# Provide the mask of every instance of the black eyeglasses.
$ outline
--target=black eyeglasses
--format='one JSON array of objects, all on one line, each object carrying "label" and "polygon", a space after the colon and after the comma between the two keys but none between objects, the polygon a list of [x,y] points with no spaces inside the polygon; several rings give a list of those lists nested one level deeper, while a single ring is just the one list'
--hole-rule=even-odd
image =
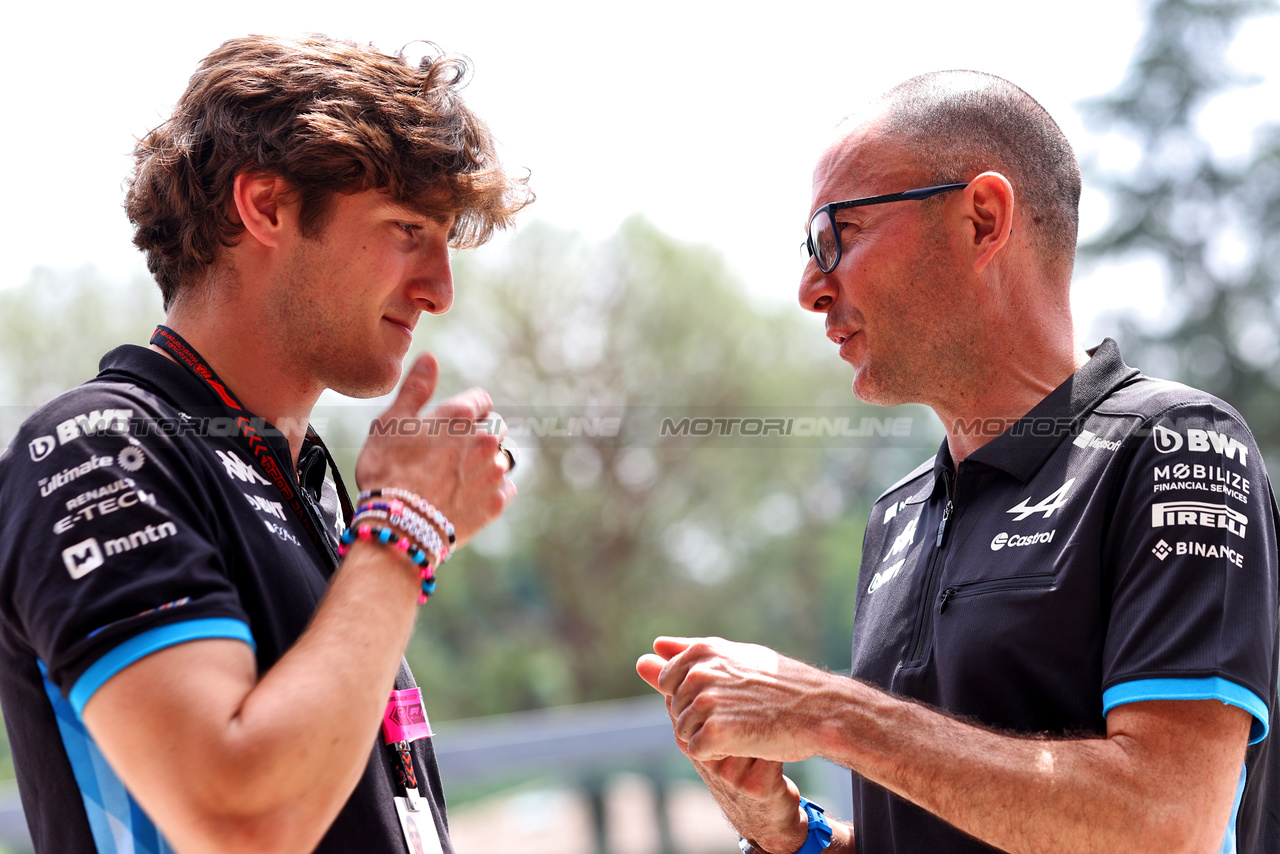
[{"label": "black eyeglasses", "polygon": [[809,223],[806,247],[810,256],[815,258],[821,271],[826,274],[835,269],[842,257],[842,245],[833,215],[838,211],[850,208],[902,201],[922,200],[944,192],[967,187],[969,183],[953,183],[907,191],[833,203],[821,207],[814,213]]}]

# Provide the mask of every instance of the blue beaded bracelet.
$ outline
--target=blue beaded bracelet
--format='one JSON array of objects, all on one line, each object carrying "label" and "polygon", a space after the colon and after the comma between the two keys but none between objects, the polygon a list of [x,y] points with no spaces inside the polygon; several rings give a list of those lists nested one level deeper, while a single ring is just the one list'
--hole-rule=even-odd
[{"label": "blue beaded bracelet", "polygon": [[356,528],[348,528],[341,534],[338,552],[340,557],[345,557],[351,544],[357,540],[373,542],[386,545],[391,545],[398,550],[405,553],[416,566],[420,567],[421,588],[418,599],[419,604],[425,604],[436,589],[436,580],[426,552],[412,543],[407,537],[399,537],[391,528],[362,525]]}]

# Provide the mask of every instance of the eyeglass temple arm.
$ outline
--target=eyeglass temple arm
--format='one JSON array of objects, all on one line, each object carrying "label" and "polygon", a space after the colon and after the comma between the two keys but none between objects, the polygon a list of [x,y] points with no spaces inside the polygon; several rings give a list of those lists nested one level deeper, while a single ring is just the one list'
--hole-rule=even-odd
[{"label": "eyeglass temple arm", "polygon": [[908,191],[895,195],[902,200],[921,200],[946,191],[967,187],[969,183],[953,183],[918,189]]}]

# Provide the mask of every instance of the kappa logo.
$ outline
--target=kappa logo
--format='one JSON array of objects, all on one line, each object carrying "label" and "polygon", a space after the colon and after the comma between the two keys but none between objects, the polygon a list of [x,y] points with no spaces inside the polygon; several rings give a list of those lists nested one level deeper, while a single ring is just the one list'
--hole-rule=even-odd
[{"label": "kappa logo", "polygon": [[889,551],[882,560],[887,560],[903,551],[912,544],[918,526],[918,517],[909,522],[902,532],[894,541]]},{"label": "kappa logo", "polygon": [[1066,496],[1076,479],[1072,478],[1065,482],[1062,486],[1036,505],[1029,506],[1030,496],[1005,512],[1012,514],[1016,514],[1013,521],[1021,521],[1036,513],[1043,513],[1043,519],[1049,519],[1056,510],[1060,509],[1066,505]]},{"label": "kappa logo", "polygon": [[1192,501],[1177,501],[1152,504],[1152,527],[1177,526],[1194,526],[1223,529],[1243,539],[1245,537],[1248,520],[1245,514],[1220,504]]},{"label": "kappa logo", "polygon": [[245,461],[235,453],[216,449],[215,452],[223,464],[228,476],[241,482],[271,486],[270,482],[250,464]]},{"label": "kappa logo", "polygon": [[[1240,465],[1247,465],[1248,448],[1236,438],[1211,430],[1188,428],[1186,432],[1186,447],[1189,452],[1215,452],[1234,461],[1238,452]],[[1176,452],[1184,446],[1183,434],[1157,423],[1153,425],[1153,442],[1157,451],[1164,454]]]},{"label": "kappa logo", "polygon": [[102,551],[96,539],[92,537],[64,549],[62,553],[64,564],[72,579],[78,580],[105,563]]}]

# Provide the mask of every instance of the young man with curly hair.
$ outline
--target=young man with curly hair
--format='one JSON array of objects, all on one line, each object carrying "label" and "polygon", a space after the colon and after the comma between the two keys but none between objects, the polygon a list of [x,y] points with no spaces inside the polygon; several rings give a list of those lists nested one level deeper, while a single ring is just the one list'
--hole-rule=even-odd
[{"label": "young man with curly hair", "polygon": [[45,405],[24,425],[0,465],[0,691],[24,804],[37,852],[452,851],[424,710],[402,656],[419,602],[434,589],[434,566],[502,511],[516,491],[506,475],[514,458],[484,426],[495,422],[487,394],[474,388],[423,414],[438,374],[432,357],[419,358],[360,454],[355,475],[363,496],[354,508],[330,457],[307,421],[323,389],[367,397],[392,391],[420,316],[445,312],[453,301],[449,248],[481,244],[533,197],[497,163],[491,134],[457,95],[467,65],[452,56],[430,56],[417,65],[368,47],[316,36],[294,41],[254,36],[228,41],[204,59],[170,118],[139,142],[126,206],[168,312],[149,348],[122,346],[104,356],[99,377]]}]

